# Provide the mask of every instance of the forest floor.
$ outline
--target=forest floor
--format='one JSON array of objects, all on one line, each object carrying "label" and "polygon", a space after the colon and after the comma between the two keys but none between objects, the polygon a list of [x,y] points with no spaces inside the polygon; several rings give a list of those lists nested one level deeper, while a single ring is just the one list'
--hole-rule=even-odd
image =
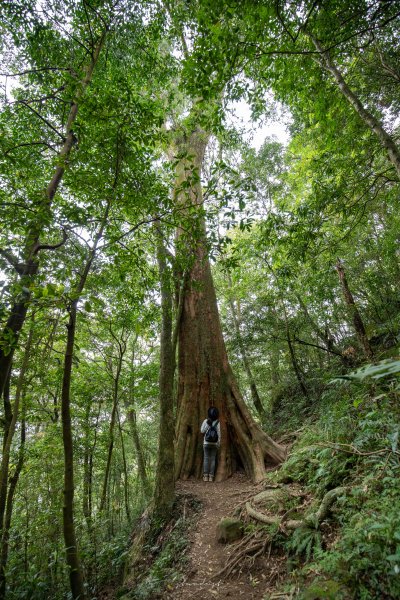
[{"label": "forest floor", "polygon": [[241,569],[235,571],[225,578],[218,576],[240,541],[229,544],[217,543],[216,531],[217,525],[222,518],[230,516],[237,506],[243,503],[259,491],[261,487],[253,485],[242,473],[236,473],[232,478],[219,483],[209,483],[197,480],[179,481],[177,487],[177,493],[194,495],[203,504],[197,524],[191,535],[191,547],[189,553],[189,566],[183,580],[171,590],[163,594],[164,599],[184,600],[193,599],[198,600],[247,598],[251,600],[262,600],[267,592],[273,590],[278,580],[282,578],[286,570],[283,557],[273,557],[261,556],[250,563],[242,563]]}]

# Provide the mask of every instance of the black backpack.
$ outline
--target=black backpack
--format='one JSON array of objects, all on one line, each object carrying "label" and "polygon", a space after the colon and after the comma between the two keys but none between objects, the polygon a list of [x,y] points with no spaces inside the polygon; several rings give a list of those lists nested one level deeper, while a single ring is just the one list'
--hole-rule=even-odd
[{"label": "black backpack", "polygon": [[217,427],[218,423],[218,420],[215,420],[206,432],[205,435],[205,442],[214,444],[218,443],[219,438],[218,433]]}]

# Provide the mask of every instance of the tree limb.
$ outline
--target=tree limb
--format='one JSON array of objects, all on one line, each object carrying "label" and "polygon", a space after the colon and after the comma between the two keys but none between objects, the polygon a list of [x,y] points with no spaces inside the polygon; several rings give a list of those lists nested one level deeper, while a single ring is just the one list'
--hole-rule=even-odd
[{"label": "tree limb", "polygon": [[33,252],[35,256],[39,251],[47,249],[48,250],[54,250],[60,247],[65,244],[65,243],[68,238],[66,231],[63,228],[63,238],[59,243],[55,244],[38,244],[35,248]]},{"label": "tree limb", "polygon": [[18,260],[12,253],[0,248],[0,255],[3,256],[10,265],[14,267],[18,274],[22,274],[23,270],[21,266],[21,264]]},{"label": "tree limb", "polygon": [[66,140],[65,136],[58,131],[54,126],[37,111],[29,104],[25,101],[21,100],[20,103],[28,108],[51,129],[61,138],[64,143]]}]

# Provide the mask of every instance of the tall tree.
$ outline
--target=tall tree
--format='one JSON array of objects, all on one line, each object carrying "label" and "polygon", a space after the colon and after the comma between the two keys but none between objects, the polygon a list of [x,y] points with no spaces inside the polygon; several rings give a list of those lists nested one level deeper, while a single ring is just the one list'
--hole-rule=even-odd
[{"label": "tall tree", "polygon": [[[41,239],[46,228],[52,219],[51,212],[53,201],[63,177],[72,152],[78,141],[75,131],[75,125],[79,109],[91,80],[103,46],[108,28],[103,19],[98,19],[99,23],[98,31],[95,35],[90,24],[89,48],[79,41],[74,43],[86,50],[83,69],[79,69],[80,75],[77,82],[70,86],[69,111],[65,119],[62,133],[58,133],[62,141],[56,160],[50,161],[56,165],[44,191],[39,191],[39,202],[34,198],[35,209],[33,218],[28,221],[23,247],[19,248],[19,255],[14,255],[6,249],[1,249],[0,253],[14,268],[19,279],[18,294],[11,302],[10,312],[1,335],[0,354],[0,397],[3,392],[11,366],[14,352],[17,345],[18,337],[26,318],[30,296],[30,289],[38,272],[40,253],[44,250],[57,248],[60,244],[46,244]],[[55,129],[47,118],[43,116],[26,100],[22,99],[21,104],[31,110],[39,120],[44,121],[51,130]],[[36,52],[32,58],[33,65],[29,68],[31,72],[43,70],[40,64],[42,58]],[[41,28],[46,26],[38,22],[37,27],[39,39]],[[30,46],[36,51],[37,39]],[[54,70],[59,71],[59,67],[53,66]]]},{"label": "tall tree", "polygon": [[265,476],[265,458],[279,463],[285,457],[285,451],[262,431],[251,415],[240,393],[228,360],[220,323],[214,286],[208,256],[201,181],[202,164],[209,136],[199,124],[199,107],[195,105],[185,127],[180,130],[169,153],[176,156],[174,195],[177,204],[192,211],[197,236],[190,248],[192,259],[188,281],[184,294],[182,315],[179,323],[178,380],[178,409],[176,439],[176,476],[186,479],[191,475],[200,476],[202,461],[202,449],[200,427],[209,406],[214,405],[219,409],[221,429],[221,451],[216,478],[222,481],[234,472],[238,464],[242,464],[248,476],[257,482]]}]

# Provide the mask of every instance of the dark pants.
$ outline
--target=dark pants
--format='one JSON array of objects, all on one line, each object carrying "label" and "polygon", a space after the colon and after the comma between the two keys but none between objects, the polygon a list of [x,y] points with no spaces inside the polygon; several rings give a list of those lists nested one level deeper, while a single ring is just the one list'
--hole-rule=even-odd
[{"label": "dark pants", "polygon": [[215,472],[216,462],[216,458],[218,449],[217,445],[204,445],[204,460],[203,473],[208,474],[214,476]]}]

